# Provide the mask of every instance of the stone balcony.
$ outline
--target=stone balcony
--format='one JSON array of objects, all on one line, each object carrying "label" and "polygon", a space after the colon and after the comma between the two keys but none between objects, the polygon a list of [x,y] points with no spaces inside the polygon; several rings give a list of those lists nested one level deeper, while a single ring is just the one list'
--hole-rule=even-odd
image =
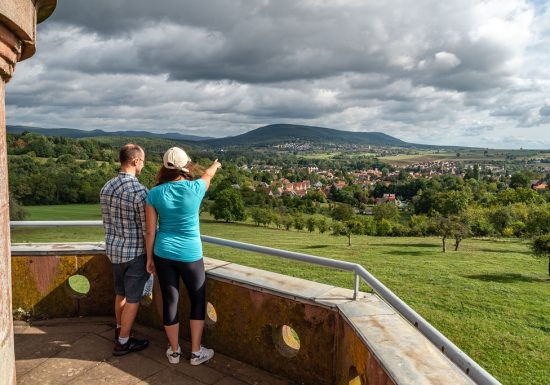
[{"label": "stone balcony", "polygon": [[[22,321],[15,321],[15,349],[17,380],[19,385],[54,384],[112,384],[123,385],[138,384],[165,385],[178,384],[201,385],[205,384],[228,385],[286,385],[292,382],[229,357],[217,352],[212,360],[200,366],[192,366],[184,359],[177,365],[170,365],[165,356],[166,337],[163,331],[137,324],[135,328],[138,335],[147,337],[150,341],[150,345],[146,350],[121,357],[112,356],[113,322],[112,317],[75,317],[33,322],[32,326]],[[190,349],[189,344],[182,343],[183,352]]]},{"label": "stone balcony", "polygon": [[[353,291],[239,265],[206,257],[208,314],[204,342],[216,351],[216,357],[201,369],[192,368],[186,363],[169,366],[164,355],[166,343],[159,314],[161,305],[158,287],[154,287],[153,304],[140,308],[138,332],[152,339],[152,346],[140,353],[119,358],[111,356],[113,327],[112,322],[113,291],[110,265],[100,243],[74,243],[70,244],[12,244],[13,309],[33,319],[58,318],[53,320],[32,322],[32,326],[17,324],[15,342],[19,383],[90,383],[98,380],[107,383],[278,384],[290,383],[303,384],[451,385],[476,384],[471,378],[454,364],[421,333],[375,294],[359,293],[357,300],[353,300]],[[69,287],[70,276],[85,276],[90,281],[90,291],[84,294]],[[180,304],[182,338],[189,339],[186,317],[189,305],[183,288]],[[128,382],[117,382],[116,375]]]}]

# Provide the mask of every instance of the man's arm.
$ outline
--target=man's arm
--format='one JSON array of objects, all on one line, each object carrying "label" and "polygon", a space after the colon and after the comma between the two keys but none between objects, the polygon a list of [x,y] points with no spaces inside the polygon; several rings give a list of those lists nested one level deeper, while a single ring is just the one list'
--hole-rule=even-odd
[{"label": "man's arm", "polygon": [[134,201],[134,208],[136,213],[136,217],[142,231],[142,234],[145,238],[146,221],[145,206],[145,202],[148,192],[148,191],[144,186],[143,190],[136,193]]},{"label": "man's arm", "polygon": [[100,193],[100,203],[102,218],[104,229],[105,231],[107,225],[111,224],[110,212],[108,204],[108,197],[105,193],[104,195],[103,188]]}]

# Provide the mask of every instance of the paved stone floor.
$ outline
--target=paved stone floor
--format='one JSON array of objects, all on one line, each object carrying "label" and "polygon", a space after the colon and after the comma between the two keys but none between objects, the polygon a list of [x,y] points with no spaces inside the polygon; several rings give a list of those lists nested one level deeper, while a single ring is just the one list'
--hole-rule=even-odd
[{"label": "paved stone floor", "polygon": [[[15,349],[17,376],[17,383],[21,385],[72,384],[122,384],[157,384],[168,385],[172,384],[195,385],[209,384],[224,385],[291,385],[289,381],[218,353],[207,363],[197,366],[191,366],[188,361],[182,358],[178,365],[170,365],[165,356],[165,352],[167,341],[163,331],[136,325],[138,337],[145,336],[152,342],[146,350],[120,357],[112,356],[113,324],[111,318],[93,317],[86,318],[58,319],[36,322],[31,325],[21,322],[15,322]],[[184,342],[181,347],[185,351],[189,351],[189,345]]]}]

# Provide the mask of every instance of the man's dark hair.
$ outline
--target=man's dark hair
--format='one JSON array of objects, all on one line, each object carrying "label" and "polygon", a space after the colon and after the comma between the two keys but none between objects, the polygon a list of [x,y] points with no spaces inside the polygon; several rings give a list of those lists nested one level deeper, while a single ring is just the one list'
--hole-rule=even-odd
[{"label": "man's dark hair", "polygon": [[119,160],[121,164],[121,165],[125,165],[129,164],[132,160],[140,157],[144,152],[142,148],[139,145],[130,143],[125,145],[120,149],[119,156]]}]

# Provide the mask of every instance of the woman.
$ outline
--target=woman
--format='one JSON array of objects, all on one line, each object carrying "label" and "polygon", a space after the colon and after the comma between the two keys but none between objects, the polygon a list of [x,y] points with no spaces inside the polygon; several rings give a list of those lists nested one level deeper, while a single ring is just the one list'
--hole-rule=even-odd
[{"label": "woman", "polygon": [[[212,178],[221,165],[216,159],[199,179],[193,178],[196,167],[182,148],[172,147],[164,154],[162,166],[157,176],[158,184],[149,193],[146,200],[146,231],[147,271],[157,275],[162,294],[163,304],[163,322],[170,345],[166,353],[170,363],[179,363],[181,351],[178,341],[179,333],[179,326],[177,310],[179,295],[179,278],[181,277],[186,286],[191,304],[190,321],[192,353],[190,361],[191,365],[199,365],[213,357],[214,351],[201,346],[201,341],[206,311],[205,276],[199,227],[199,207]],[[157,231],[157,221],[159,226]]]}]

